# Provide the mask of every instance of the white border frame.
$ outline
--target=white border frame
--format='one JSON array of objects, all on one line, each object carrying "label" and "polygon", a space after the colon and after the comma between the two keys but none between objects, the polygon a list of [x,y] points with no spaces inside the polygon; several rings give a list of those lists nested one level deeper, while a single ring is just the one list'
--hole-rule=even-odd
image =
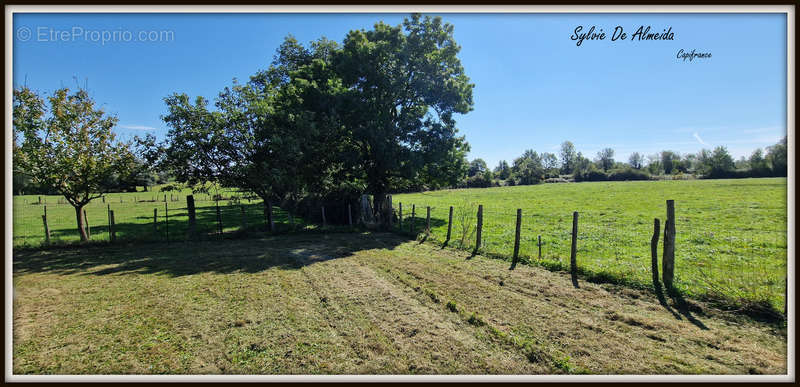
[{"label": "white border frame", "polygon": [[[333,5],[207,6],[185,6],[163,5],[142,6],[120,5],[115,6],[7,5],[5,9],[5,98],[6,102],[5,129],[5,230],[5,283],[4,378],[6,382],[287,382],[527,382],[647,382],[795,382],[795,334],[794,329],[795,307],[795,239],[795,148],[795,7],[790,5],[744,6],[663,6],[623,6],[617,5],[595,6],[555,6],[543,5],[493,6],[479,5],[457,6],[427,5],[419,6]],[[13,320],[12,213],[12,128],[13,52],[13,13],[186,13],[408,13],[412,12],[433,13],[714,13],[786,13],[787,51],[787,137],[788,159],[787,194],[787,239],[788,311],[787,358],[787,375],[495,375],[332,375],[328,376],[306,375],[14,375],[12,362]]]}]

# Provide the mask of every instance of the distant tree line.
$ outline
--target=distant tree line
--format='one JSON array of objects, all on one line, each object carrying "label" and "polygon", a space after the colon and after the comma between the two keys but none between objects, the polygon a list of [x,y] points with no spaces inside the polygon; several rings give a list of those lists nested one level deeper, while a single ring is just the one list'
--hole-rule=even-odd
[{"label": "distant tree line", "polygon": [[562,142],[559,155],[547,152],[540,154],[532,150],[527,150],[510,165],[506,160],[501,160],[494,169],[489,169],[485,161],[479,158],[470,161],[468,171],[458,186],[465,187],[486,187],[504,185],[527,185],[545,182],[592,181],[647,180],[661,176],[675,176],[690,175],[701,178],[787,177],[787,138],[785,137],[777,143],[764,149],[757,149],[747,158],[733,159],[725,146],[719,146],[711,150],[703,149],[696,153],[682,154],[668,150],[646,156],[637,152],[632,153],[626,162],[621,162],[614,159],[615,151],[611,148],[604,148],[591,160],[576,150],[574,144],[569,141]]}]

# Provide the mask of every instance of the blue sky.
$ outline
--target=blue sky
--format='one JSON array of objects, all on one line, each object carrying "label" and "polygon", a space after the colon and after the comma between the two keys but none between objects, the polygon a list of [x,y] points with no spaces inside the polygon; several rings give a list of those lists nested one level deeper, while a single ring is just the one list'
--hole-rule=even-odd
[{"label": "blue sky", "polygon": [[[493,168],[502,158],[510,162],[526,149],[557,153],[561,142],[570,139],[585,156],[593,158],[601,148],[612,147],[617,160],[625,161],[634,150],[646,155],[665,150],[687,153],[724,144],[736,158],[775,143],[786,134],[786,17],[778,14],[440,14],[455,27],[455,38],[462,48],[459,58],[474,85],[474,111],[458,118],[458,128],[471,145],[470,159],[481,157]],[[211,99],[234,78],[243,79],[269,65],[278,45],[290,32],[303,44],[323,36],[340,42],[350,29],[370,29],[377,20],[398,25],[407,14],[14,14],[13,87],[24,85],[47,94],[62,86],[75,88],[77,79],[107,111],[119,116],[118,132],[124,137],[152,133],[162,139],[168,130],[159,117],[165,113],[164,97],[176,91]],[[670,27],[675,40],[633,41],[629,38],[641,26],[651,26],[654,33]],[[577,26],[602,28],[607,35],[605,40],[584,41],[579,47],[570,37]],[[140,31],[168,32],[161,41],[122,41],[126,30],[136,39]],[[678,50],[712,53],[712,57],[684,61],[677,58]],[[626,40],[611,41],[610,34],[619,24],[629,36]],[[117,41],[102,43],[101,31],[116,35]],[[52,39],[65,32],[68,38]]]}]

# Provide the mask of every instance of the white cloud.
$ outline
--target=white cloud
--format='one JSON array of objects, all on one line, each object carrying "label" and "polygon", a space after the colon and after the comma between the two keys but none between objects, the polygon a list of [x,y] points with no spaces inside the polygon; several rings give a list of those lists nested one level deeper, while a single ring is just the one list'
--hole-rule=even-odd
[{"label": "white cloud", "polygon": [[696,131],[695,133],[694,131],[693,135],[696,140],[701,144],[704,145],[708,145],[707,143],[703,141],[703,140]]},{"label": "white cloud", "polygon": [[157,128],[147,126],[135,125],[120,125],[120,128],[126,129],[137,130],[150,131],[157,130]]}]

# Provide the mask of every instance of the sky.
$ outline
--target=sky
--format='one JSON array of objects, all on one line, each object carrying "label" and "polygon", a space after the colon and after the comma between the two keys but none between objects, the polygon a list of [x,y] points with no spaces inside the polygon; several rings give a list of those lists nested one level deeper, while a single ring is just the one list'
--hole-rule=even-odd
[{"label": "sky", "polygon": [[[684,154],[723,145],[736,158],[773,144],[786,135],[786,17],[780,14],[442,14],[444,21],[453,24],[455,41],[461,46],[459,58],[474,87],[474,111],[456,117],[458,128],[472,147],[468,159],[483,158],[491,168],[501,160],[511,162],[527,149],[558,154],[562,141],[570,140],[585,157],[594,158],[601,148],[611,147],[617,161],[627,161],[632,151],[647,155],[669,149]],[[235,78],[244,81],[257,71],[268,67],[279,44],[290,33],[304,44],[323,36],[341,42],[349,30],[370,29],[378,20],[397,26],[408,14],[15,14],[13,18],[13,87],[25,85],[46,95],[61,87],[86,87],[103,109],[119,118],[118,132],[121,138],[151,133],[163,140],[168,130],[160,117],[166,113],[163,98],[175,92],[212,99]],[[638,40],[631,37],[641,25],[655,33],[672,32],[672,40]],[[579,45],[572,38],[578,26],[585,33],[593,26],[606,33],[605,39],[585,40]],[[711,57],[684,60],[677,57],[680,50],[710,53]],[[612,32],[619,25],[628,37],[612,41]]]}]

